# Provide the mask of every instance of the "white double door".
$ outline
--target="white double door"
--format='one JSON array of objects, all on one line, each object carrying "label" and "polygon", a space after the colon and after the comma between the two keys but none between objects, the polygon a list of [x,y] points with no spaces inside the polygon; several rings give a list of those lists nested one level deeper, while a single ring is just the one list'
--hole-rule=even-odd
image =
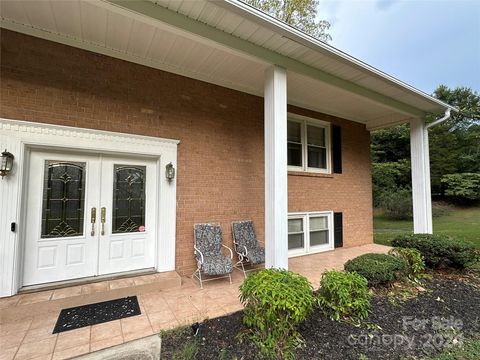
[{"label": "white double door", "polygon": [[151,268],[155,266],[154,260],[156,233],[157,164],[155,160],[97,155],[70,154],[51,152],[32,151],[30,155],[27,190],[23,282],[24,286]]}]

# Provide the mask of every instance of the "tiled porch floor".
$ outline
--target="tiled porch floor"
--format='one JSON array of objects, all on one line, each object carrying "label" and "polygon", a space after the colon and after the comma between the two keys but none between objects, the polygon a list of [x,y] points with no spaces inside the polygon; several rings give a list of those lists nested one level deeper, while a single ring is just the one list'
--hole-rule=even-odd
[{"label": "tiled porch floor", "polygon": [[[67,298],[80,294],[92,295],[93,301],[86,297],[85,303],[93,302],[95,292],[118,286],[126,287],[143,282],[152,281],[151,275],[59,289],[26,294],[0,299],[0,360],[9,359],[66,359],[151,335],[163,329],[168,329],[209,318],[220,316],[240,310],[242,307],[238,299],[238,288],[243,280],[243,275],[235,269],[232,286],[225,279],[207,282],[202,290],[189,278],[183,278],[181,287],[140,293],[138,297],[142,313],[141,315],[57,334],[51,334],[60,310],[52,311],[52,301],[63,299],[62,308],[70,307]],[[321,275],[326,269],[342,269],[345,261],[368,252],[386,252],[390,248],[380,245],[371,244],[363,246],[341,249],[330,252],[289,259],[289,269],[307,277],[315,288],[318,287]],[[30,311],[18,311],[26,308]]]}]

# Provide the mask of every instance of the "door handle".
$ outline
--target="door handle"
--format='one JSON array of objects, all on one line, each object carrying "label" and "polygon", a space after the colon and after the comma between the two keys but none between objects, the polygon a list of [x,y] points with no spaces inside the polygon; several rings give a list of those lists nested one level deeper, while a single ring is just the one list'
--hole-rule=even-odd
[{"label": "door handle", "polygon": [[91,221],[92,227],[91,232],[91,236],[93,236],[95,235],[95,231],[96,215],[96,209],[97,208],[93,207],[91,209]]},{"label": "door handle", "polygon": [[102,236],[105,235],[105,227],[104,229],[106,218],[106,209],[107,208],[103,207],[101,209],[101,234]]}]

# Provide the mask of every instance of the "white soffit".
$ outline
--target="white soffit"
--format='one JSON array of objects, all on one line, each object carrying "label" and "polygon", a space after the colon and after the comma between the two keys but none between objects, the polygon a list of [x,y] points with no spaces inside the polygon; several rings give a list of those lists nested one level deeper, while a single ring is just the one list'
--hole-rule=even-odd
[{"label": "white soffit", "polygon": [[258,95],[263,95],[263,74],[267,64],[253,57],[234,52],[213,42],[188,33],[140,15],[135,14],[107,2],[95,0],[71,0],[67,1],[49,0],[3,0],[0,2],[1,26],[4,28],[72,46],[152,67],[241,91]]},{"label": "white soffit", "polygon": [[[204,34],[197,34],[191,25],[207,24],[202,30],[206,33],[217,31],[217,35],[231,34],[232,42],[240,38],[260,49],[268,49],[270,53],[296,65],[306,64],[309,69],[319,69],[332,79],[330,83],[323,81],[322,74],[317,78],[289,69],[288,74],[288,89],[289,103],[367,124],[370,129],[407,121],[415,115],[403,108],[399,109],[386,102],[372,100],[379,91],[383,99],[392,100],[394,105],[405,104],[406,109],[413,109],[419,113],[430,111],[443,111],[444,107],[432,101],[379,77],[366,73],[358,67],[313,49],[272,30],[248,17],[230,10],[232,1],[178,0],[161,0],[148,2],[140,0],[127,1],[75,0],[67,1],[47,0],[43,1],[3,0],[0,8],[2,20],[1,25],[5,28],[163,70],[256,95],[263,96],[264,72],[270,62],[243,49],[215,41]],[[134,10],[140,6],[144,9],[156,10],[163,9],[157,19],[152,12],[144,14]],[[350,92],[348,88],[335,86],[336,77],[343,84],[353,84],[357,92]],[[362,96],[362,88],[374,97]],[[185,28],[174,25],[180,21]],[[162,17],[174,22],[162,21]]]},{"label": "white soffit", "polygon": [[343,117],[345,113],[351,114],[355,114],[354,120],[358,122],[364,123],[370,128],[375,128],[379,127],[383,124],[389,124],[393,125],[408,121],[412,117],[399,112],[394,112],[390,109],[385,107],[381,107],[369,100],[339,88],[326,84],[319,87],[318,82],[308,77],[293,73],[288,73],[288,86],[287,93],[290,104],[311,109],[311,104],[321,104],[324,113],[330,114],[336,116]]},{"label": "white soffit", "polygon": [[[259,25],[265,37],[272,36],[260,45],[270,47],[283,55],[288,56],[339,77],[370,89],[375,89],[379,92],[393,98],[402,99],[407,103],[417,107],[422,110],[431,112],[442,111],[451,106],[363,62],[327,44],[321,42],[269,16],[238,0],[224,0],[218,1],[210,0],[214,3],[235,14],[246,21],[255,19],[255,24]],[[286,41],[280,47],[277,39],[280,35]],[[235,29],[232,34],[242,37],[244,36]],[[170,2],[166,0],[156,0],[156,2],[163,3]],[[297,45],[301,46],[290,53]],[[200,16],[198,20],[203,20]]]}]

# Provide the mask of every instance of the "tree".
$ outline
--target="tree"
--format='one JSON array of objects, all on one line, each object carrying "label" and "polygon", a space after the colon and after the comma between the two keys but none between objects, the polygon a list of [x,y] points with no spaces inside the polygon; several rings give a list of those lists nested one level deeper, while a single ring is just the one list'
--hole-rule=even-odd
[{"label": "tree", "polygon": [[446,124],[449,129],[454,130],[458,128],[466,129],[473,125],[480,125],[480,96],[478,92],[474,91],[470,88],[464,87],[458,87],[454,89],[451,89],[444,85],[438,86],[433,95],[438,99],[443,101],[459,109],[459,113],[453,111],[450,119],[443,123],[444,127]]},{"label": "tree", "polygon": [[319,0],[241,0],[244,2],[264,12],[313,37],[325,43],[332,39],[330,35],[326,32],[331,26],[329,22],[325,20],[316,20]]},{"label": "tree", "polygon": [[409,160],[410,156],[410,150],[409,146],[410,142],[409,127],[405,124],[391,128],[378,130],[371,133],[371,140],[372,162],[376,163],[395,162],[402,160]]},{"label": "tree", "polygon": [[477,92],[465,87],[459,87],[452,90],[442,84],[434,92],[435,97],[445,102],[458,108],[459,112],[453,112],[450,119],[430,129],[429,133],[431,169],[431,179],[434,192],[439,192],[443,190],[441,183],[442,176],[448,174],[480,172],[480,96]]},{"label": "tree", "polygon": [[[429,135],[432,193],[437,194],[443,194],[447,183],[440,181],[446,174],[475,173],[480,173],[480,95],[470,88],[462,87],[451,89],[441,84],[435,91],[433,95],[443,101],[458,108],[460,112],[453,112],[450,119],[430,129]],[[405,175],[409,169],[405,169],[405,164],[409,165],[410,154],[409,131],[407,124],[396,127],[372,132],[371,141],[373,179],[375,203],[380,202],[383,191],[387,193],[392,191],[392,180],[397,188],[405,188]],[[438,118],[439,114],[431,115],[426,121],[431,122]],[[395,171],[402,169],[403,176],[397,177]]]},{"label": "tree", "polygon": [[480,173],[457,173],[455,174],[450,174],[442,176],[441,182],[446,185],[446,195],[453,197],[457,200],[474,202],[480,200]]}]

